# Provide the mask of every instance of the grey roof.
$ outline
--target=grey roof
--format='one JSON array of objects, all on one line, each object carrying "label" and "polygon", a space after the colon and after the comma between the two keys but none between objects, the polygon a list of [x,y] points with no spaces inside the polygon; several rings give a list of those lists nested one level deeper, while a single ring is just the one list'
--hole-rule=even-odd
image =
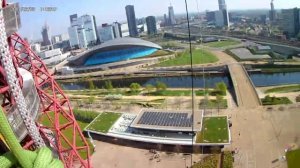
[{"label": "grey roof", "polygon": [[140,46],[149,47],[153,48],[162,49],[162,47],[154,43],[147,41],[143,40],[139,38],[124,37],[122,38],[117,38],[106,42],[97,47],[97,49],[101,49],[109,47],[118,46]]},{"label": "grey roof", "polygon": [[260,50],[271,50],[271,47],[269,46],[265,46],[259,45],[261,46],[257,46],[257,49]]}]

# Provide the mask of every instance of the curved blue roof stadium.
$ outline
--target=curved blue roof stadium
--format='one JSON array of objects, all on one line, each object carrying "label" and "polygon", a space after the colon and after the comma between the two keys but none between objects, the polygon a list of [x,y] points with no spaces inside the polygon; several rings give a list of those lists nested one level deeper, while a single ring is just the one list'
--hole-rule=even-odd
[{"label": "curved blue roof stadium", "polygon": [[115,62],[122,61],[130,59],[144,57],[152,54],[158,50],[162,49],[161,48],[160,46],[151,42],[136,38],[124,37],[125,38],[120,38],[108,41],[98,46],[79,56],[74,59],[70,60],[70,65],[81,66],[88,66],[97,65]]}]

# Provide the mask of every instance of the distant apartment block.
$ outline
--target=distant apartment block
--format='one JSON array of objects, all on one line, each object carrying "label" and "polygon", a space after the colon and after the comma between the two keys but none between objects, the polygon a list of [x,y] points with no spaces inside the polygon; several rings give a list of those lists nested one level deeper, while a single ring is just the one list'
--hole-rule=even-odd
[{"label": "distant apartment block", "polygon": [[298,8],[295,8],[291,9],[283,9],[281,13],[282,17],[281,23],[281,27],[283,31],[283,33],[289,37],[289,38],[292,37],[296,36],[299,32],[300,27],[299,14],[300,16],[299,10]]},{"label": "distant apartment block", "polygon": [[77,14],[75,14],[70,16],[70,22],[71,26],[68,29],[68,33],[69,35],[71,48],[86,48],[87,46],[91,46],[96,44],[98,39],[97,36],[96,24],[95,17],[91,15],[84,15],[80,17],[77,17]]},{"label": "distant apartment block", "polygon": [[228,27],[229,25],[229,19],[227,10],[218,10],[220,11],[216,11],[214,12],[215,16],[215,23],[217,27],[224,27],[224,26]]},{"label": "distant apartment block", "polygon": [[206,12],[206,20],[209,22],[215,22],[215,11],[210,11]]},{"label": "distant apartment block", "polygon": [[69,40],[71,48],[79,48],[79,41],[78,32],[78,28],[76,27],[69,27],[68,30],[69,38],[70,36]]},{"label": "distant apartment block", "polygon": [[100,36],[100,42],[105,42],[111,40],[115,38],[114,33],[114,27],[112,25],[104,24],[103,23],[102,27],[100,27],[98,28],[98,32]]},{"label": "distant apartment block", "polygon": [[113,28],[114,38],[121,38],[122,37],[122,33],[121,24],[117,22],[115,22],[112,24]]},{"label": "distant apartment block", "polygon": [[69,35],[67,34],[62,34],[58,35],[52,36],[51,40],[53,45],[54,44],[55,44],[60,42],[69,40]]}]

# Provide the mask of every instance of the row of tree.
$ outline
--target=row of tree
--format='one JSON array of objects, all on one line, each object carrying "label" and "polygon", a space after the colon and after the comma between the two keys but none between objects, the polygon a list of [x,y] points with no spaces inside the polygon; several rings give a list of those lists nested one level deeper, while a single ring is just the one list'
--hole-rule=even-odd
[{"label": "row of tree", "polygon": [[[156,91],[163,91],[167,89],[167,85],[165,83],[158,81],[157,81],[155,85],[149,84],[148,83],[145,87],[145,90],[149,93],[154,90],[155,87],[156,89]],[[138,93],[141,89],[142,88],[140,84],[133,82],[135,83],[131,83],[129,87],[131,92],[134,93]],[[103,88],[109,91],[113,90],[115,88],[110,80],[104,82]],[[97,89],[97,88],[92,80],[89,80],[88,83],[88,88],[91,90]]]}]

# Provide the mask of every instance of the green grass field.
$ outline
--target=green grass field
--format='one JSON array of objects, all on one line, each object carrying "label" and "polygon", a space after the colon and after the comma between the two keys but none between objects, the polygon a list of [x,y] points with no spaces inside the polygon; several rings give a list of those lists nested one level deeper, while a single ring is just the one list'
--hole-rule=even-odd
[{"label": "green grass field", "polygon": [[223,157],[224,155],[223,162],[222,166],[223,164],[223,168],[233,168],[233,164],[234,160],[233,154],[229,151],[225,151]]},{"label": "green grass field", "polygon": [[[197,50],[193,50],[192,55],[193,53],[193,64],[201,64],[210,63],[214,63],[218,61],[218,59],[215,55],[210,52],[206,50],[205,50],[195,49]],[[191,61],[189,53],[187,49],[186,51],[175,58],[164,61],[157,64],[155,66],[161,67],[176,66],[186,65],[190,65]]]},{"label": "green grass field", "polygon": [[300,91],[300,85],[293,85],[289,86],[286,86],[278,87],[266,90],[265,93],[285,93],[292,92],[296,92]]},{"label": "green grass field", "polygon": [[300,166],[300,149],[297,150],[291,151],[290,151],[286,153],[288,168],[299,168]]},{"label": "green grass field", "polygon": [[197,133],[196,143],[228,143],[229,139],[229,132],[228,128],[227,117],[205,117],[204,116],[203,121],[202,131]]},{"label": "green grass field", "polygon": [[[53,127],[49,119],[46,115],[42,115],[39,119],[40,123],[44,125],[45,126],[49,127]],[[73,132],[72,129],[68,128],[62,131],[62,132],[66,137],[69,141],[72,141]],[[76,137],[76,145],[79,146],[83,146],[83,142],[80,138],[79,134],[77,132]],[[89,123],[78,121],[77,122],[82,131]],[[84,151],[79,151],[80,156],[84,159],[88,158],[87,157],[87,153]],[[62,125],[68,123],[66,119],[61,117],[61,115],[59,116],[60,120],[60,124]],[[86,139],[89,145],[90,149],[90,154],[92,153],[94,146]],[[62,146],[70,148],[66,141],[62,140]],[[54,120],[54,113],[50,112],[52,113],[49,113],[50,118]]]},{"label": "green grass field", "polygon": [[[159,91],[147,93],[147,95],[152,96],[190,96],[192,95],[192,91],[190,90],[165,90],[163,91]],[[196,96],[203,96],[204,94],[204,90],[196,90],[195,92]],[[209,92],[211,91],[206,91]]]},{"label": "green grass field", "polygon": [[266,96],[265,98],[261,99],[263,105],[273,105],[288,104],[292,104],[292,102],[289,98],[285,97],[274,97]]},{"label": "green grass field", "polygon": [[[218,108],[222,109],[226,109],[228,107],[227,102],[227,100],[226,99],[222,99],[220,103],[218,105],[217,100],[214,100],[210,99],[207,104],[206,107],[206,108],[211,109],[218,109]],[[200,107],[203,107],[205,104],[205,102],[203,98],[200,103]]]},{"label": "green grass field", "polygon": [[220,41],[207,43],[204,45],[211,47],[218,48],[225,47],[235,45],[241,44],[240,43],[239,41],[231,40],[227,40],[225,41]]},{"label": "green grass field", "polygon": [[103,133],[107,133],[111,127],[118,119],[121,115],[120,113],[104,112],[96,118],[86,129],[88,130],[95,131]]}]

